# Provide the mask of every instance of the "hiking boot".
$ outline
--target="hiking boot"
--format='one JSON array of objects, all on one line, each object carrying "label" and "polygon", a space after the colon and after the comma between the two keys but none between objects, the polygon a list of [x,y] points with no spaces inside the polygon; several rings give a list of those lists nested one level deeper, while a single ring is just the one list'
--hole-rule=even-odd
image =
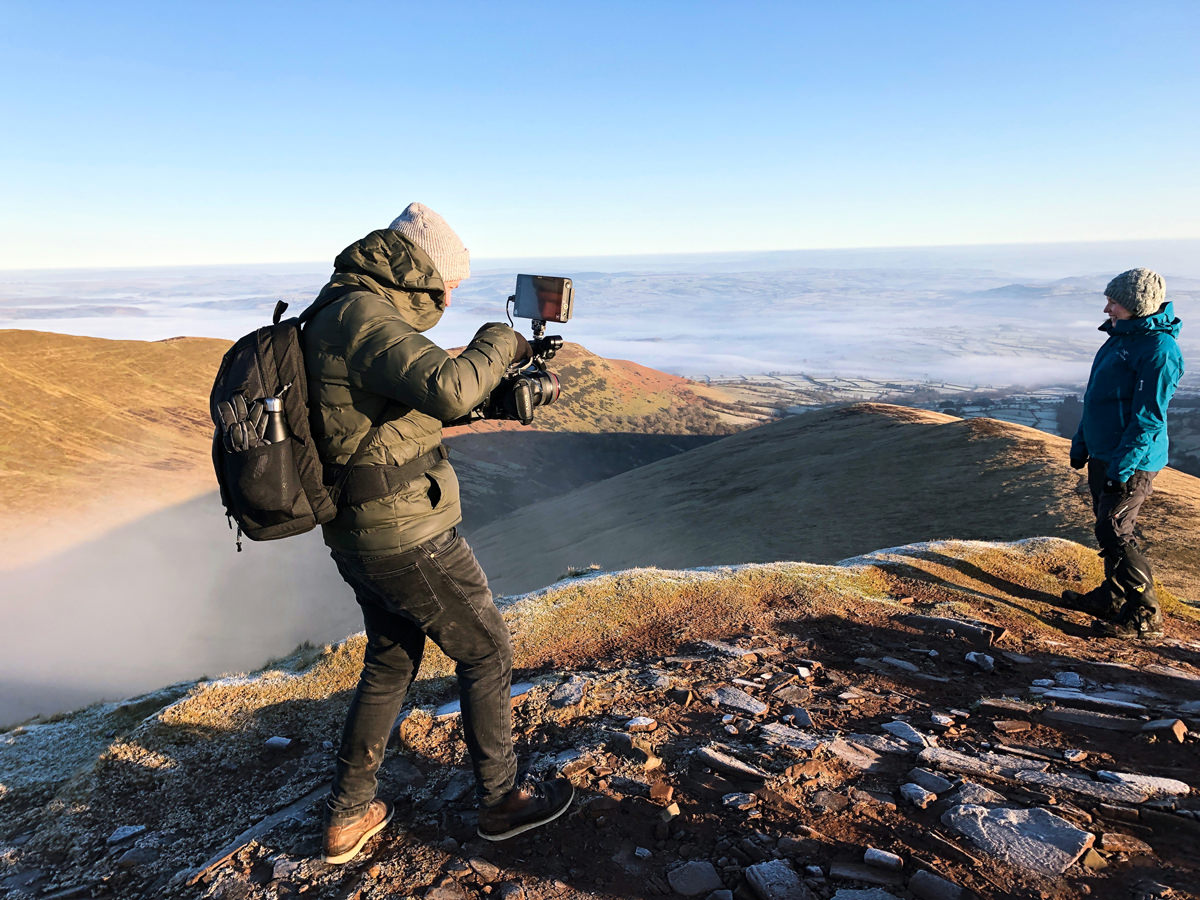
[{"label": "hiking boot", "polygon": [[1116,583],[1127,599],[1114,621],[1093,623],[1096,630],[1104,636],[1126,639],[1135,638],[1161,638],[1163,634],[1161,613],[1148,560],[1135,545],[1128,543],[1113,554],[1114,568],[1111,580]]},{"label": "hiking boot", "polygon": [[1128,613],[1123,613],[1116,622],[1097,620],[1093,622],[1093,628],[1100,636],[1121,639],[1158,639],[1164,637],[1161,614],[1157,608],[1140,607]]},{"label": "hiking boot", "polygon": [[494,806],[482,808],[479,812],[477,834],[488,841],[502,841],[554,820],[565,812],[573,799],[574,788],[570,781],[562,776],[539,783],[528,781],[512,789],[500,803]]},{"label": "hiking boot", "polygon": [[390,821],[394,812],[393,804],[376,798],[370,803],[362,817],[345,825],[326,825],[324,837],[323,860],[329,864],[341,864],[349,861],[361,851],[369,839],[381,831]]}]

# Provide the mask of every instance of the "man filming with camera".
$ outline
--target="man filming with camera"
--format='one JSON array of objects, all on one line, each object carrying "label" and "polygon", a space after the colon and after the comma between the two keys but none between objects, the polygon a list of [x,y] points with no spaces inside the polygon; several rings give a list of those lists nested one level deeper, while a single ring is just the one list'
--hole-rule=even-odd
[{"label": "man filming with camera", "polygon": [[304,328],[304,345],[314,433],[328,482],[342,485],[337,517],[323,527],[324,539],[343,579],[352,587],[363,614],[367,639],[362,673],[346,719],[326,811],[323,856],[328,863],[346,863],[392,819],[392,803],[376,798],[376,778],[392,729],[420,664],[427,636],[455,663],[461,698],[463,732],[477,783],[480,836],[499,841],[558,818],[569,806],[574,790],[565,778],[519,784],[511,730],[511,639],[473,552],[455,528],[461,521],[458,482],[441,443],[442,423],[462,419],[485,403],[513,365],[535,357],[528,341],[507,324],[485,323],[458,357],[452,357],[424,336],[450,305],[452,290],[469,275],[469,255],[458,236],[435,211],[414,202],[386,229],[376,230],[337,255],[334,274],[313,303],[322,306]]}]

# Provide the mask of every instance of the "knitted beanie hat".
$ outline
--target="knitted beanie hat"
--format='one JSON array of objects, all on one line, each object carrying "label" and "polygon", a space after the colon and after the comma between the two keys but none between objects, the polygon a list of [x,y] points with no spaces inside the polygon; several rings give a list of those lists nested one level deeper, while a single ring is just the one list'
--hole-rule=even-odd
[{"label": "knitted beanie hat", "polygon": [[1121,273],[1111,280],[1104,292],[1106,297],[1126,309],[1136,318],[1145,317],[1156,313],[1165,301],[1165,282],[1160,274],[1145,268],[1136,268]]},{"label": "knitted beanie hat", "polygon": [[469,254],[459,237],[439,214],[421,203],[413,202],[390,224],[390,229],[397,231],[426,252],[434,264],[444,282],[462,281],[470,276]]}]

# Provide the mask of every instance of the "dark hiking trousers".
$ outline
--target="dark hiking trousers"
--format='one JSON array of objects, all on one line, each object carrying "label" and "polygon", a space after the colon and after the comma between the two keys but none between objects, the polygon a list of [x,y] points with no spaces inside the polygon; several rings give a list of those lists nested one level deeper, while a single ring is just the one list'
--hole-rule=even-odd
[{"label": "dark hiking trousers", "polygon": [[427,635],[456,663],[465,740],[474,769],[480,801],[485,805],[498,804],[515,784],[516,764],[511,732],[511,648],[509,631],[494,603],[485,576],[467,542],[452,529],[426,543],[401,553],[365,557],[331,552],[342,576],[352,586],[363,613],[367,640],[362,673],[347,716],[328,805],[331,825],[357,820],[376,794],[376,775],[408,689],[418,671]]},{"label": "dark hiking trousers", "polygon": [[1124,496],[1103,493],[1103,487],[1107,478],[1107,463],[1093,459],[1088,462],[1088,483],[1096,517],[1095,534],[1101,549],[1106,554],[1118,554],[1129,545],[1137,546],[1133,536],[1137,518],[1142,506],[1153,490],[1153,482],[1157,472],[1136,470],[1129,480],[1129,493]]}]

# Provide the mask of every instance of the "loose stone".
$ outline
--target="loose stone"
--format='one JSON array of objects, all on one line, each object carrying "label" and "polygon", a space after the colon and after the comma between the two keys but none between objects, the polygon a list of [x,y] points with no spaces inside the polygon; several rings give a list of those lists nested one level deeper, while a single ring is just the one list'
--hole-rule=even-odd
[{"label": "loose stone", "polygon": [[746,880],[756,895],[763,900],[812,900],[812,893],[788,863],[784,860],[769,860],[749,866],[744,873]]},{"label": "loose stone", "polygon": [[864,862],[869,865],[894,871],[899,871],[903,869],[904,861],[899,855],[890,852],[875,848],[868,848],[864,854]]},{"label": "loose stone", "polygon": [[765,781],[769,774],[717,749],[713,746],[708,746],[694,751],[696,758],[705,765],[721,773],[738,777],[761,781]]},{"label": "loose stone", "polygon": [[668,881],[672,890],[685,896],[707,895],[713,891],[723,889],[724,885],[711,862],[707,861],[690,861],[667,872]]},{"label": "loose stone", "polygon": [[964,900],[966,893],[961,887],[937,875],[924,870],[917,870],[909,880],[908,885],[909,891],[921,900]]},{"label": "loose stone", "polygon": [[1140,730],[1144,733],[1149,733],[1173,740],[1179,743],[1183,743],[1188,732],[1185,723],[1179,719],[1159,719],[1144,724]]},{"label": "loose stone", "polygon": [[930,745],[930,740],[906,722],[900,721],[895,721],[882,724],[882,729],[910,744],[923,747]]},{"label": "loose stone", "polygon": [[909,803],[922,809],[924,809],[937,800],[936,795],[917,784],[913,783],[907,783],[900,787],[901,796]]},{"label": "loose stone", "polygon": [[768,712],[769,706],[739,689],[730,687],[721,687],[709,695],[708,699],[715,705],[734,709],[752,716],[759,716]]},{"label": "loose stone", "polygon": [[1101,835],[1099,845],[1101,850],[1108,852],[1119,852],[1150,855],[1154,852],[1152,847],[1145,842],[1131,835],[1111,832],[1106,832]]},{"label": "loose stone", "polygon": [[953,788],[953,783],[939,775],[927,769],[915,767],[907,774],[910,782],[918,785],[935,794],[940,794]]},{"label": "loose stone", "polygon": [[987,654],[977,651],[970,651],[965,656],[965,660],[974,665],[983,671],[990,672],[994,670],[994,658]]}]

